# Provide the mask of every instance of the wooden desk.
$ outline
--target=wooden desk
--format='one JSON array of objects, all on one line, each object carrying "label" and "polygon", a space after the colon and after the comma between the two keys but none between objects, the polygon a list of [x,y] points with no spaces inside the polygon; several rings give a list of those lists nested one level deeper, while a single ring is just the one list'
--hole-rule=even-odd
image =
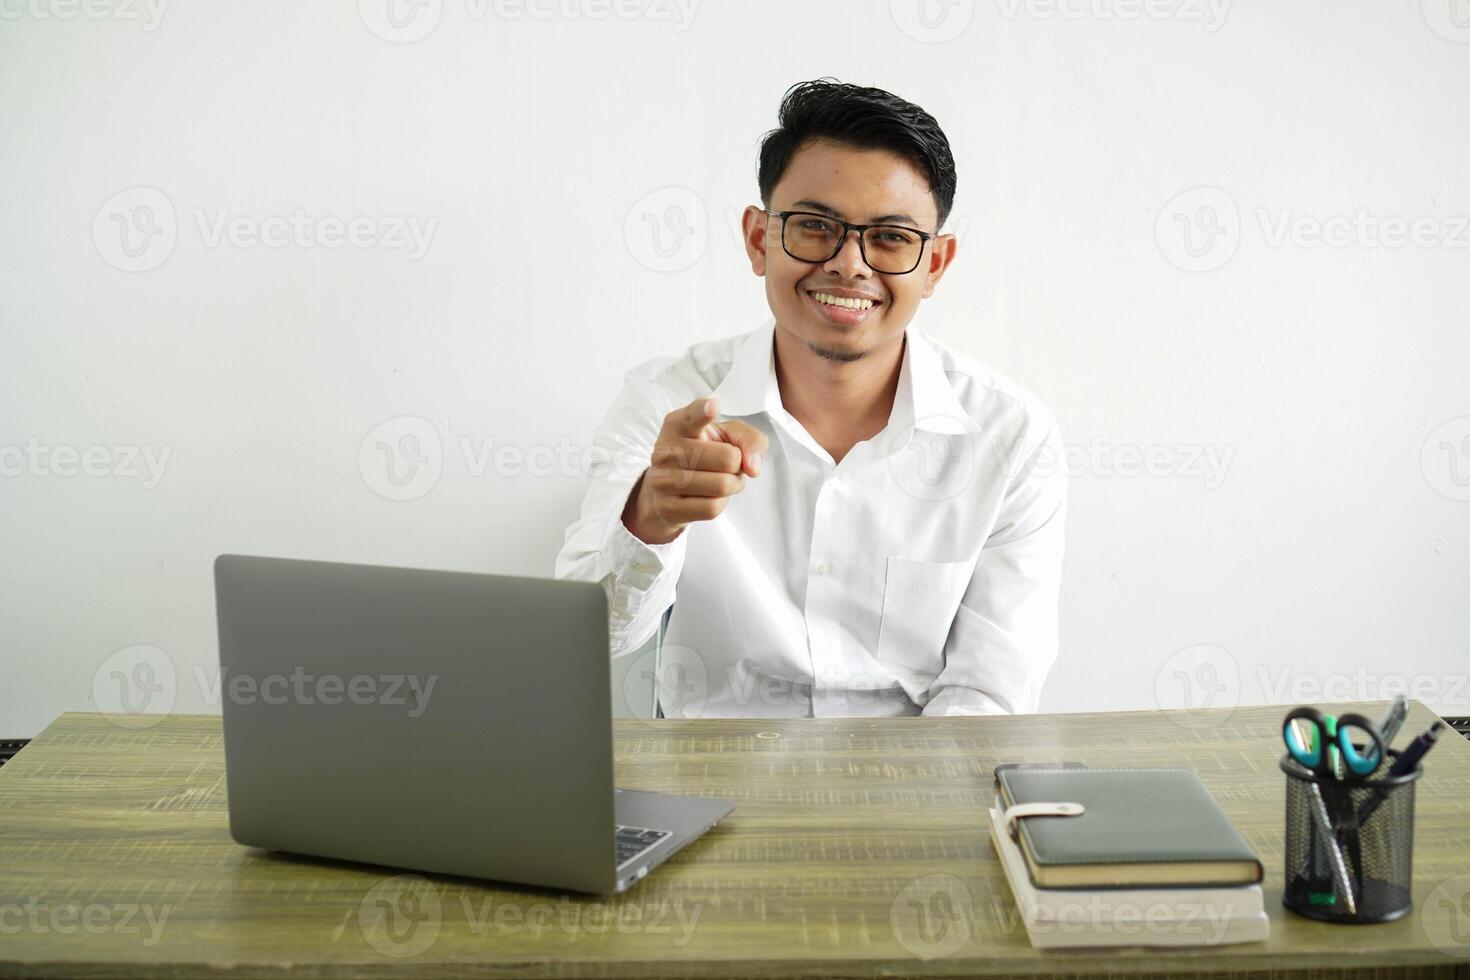
[{"label": "wooden desk", "polygon": [[[175,715],[141,731],[118,728],[100,715],[65,714],[0,771],[0,976],[554,976],[1091,975],[1289,976],[1465,977],[1470,956],[1470,743],[1448,736],[1430,757],[1418,796],[1414,913],[1397,923],[1329,927],[1281,909],[1283,796],[1278,707],[1247,707],[1175,718],[1154,712],[951,719],[617,722],[619,785],[715,795],[739,801],[733,815],[631,892],[612,900],[505,888],[467,879],[402,877],[394,870],[283,856],[240,848],[228,838],[219,718]],[[1060,760],[1103,766],[1193,765],[1264,861],[1272,937],[1263,943],[1201,949],[1036,951],[1030,946],[983,826],[998,762]],[[1404,740],[1427,727],[1434,715],[1415,702]]]}]

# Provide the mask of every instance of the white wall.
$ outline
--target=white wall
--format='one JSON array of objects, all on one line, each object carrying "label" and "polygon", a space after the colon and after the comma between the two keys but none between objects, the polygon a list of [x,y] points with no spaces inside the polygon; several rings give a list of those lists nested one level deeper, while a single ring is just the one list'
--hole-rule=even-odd
[{"label": "white wall", "polygon": [[[0,0],[0,339],[0,516],[0,735],[30,736],[63,710],[91,708],[117,666],[172,669],[176,710],[217,710],[195,676],[216,658],[209,562],[224,550],[546,575],[582,493],[576,463],[533,476],[492,460],[474,476],[461,447],[583,448],[628,365],[755,325],[766,308],[732,229],[740,207],[755,200],[755,147],[788,83],[822,74],[888,87],[932,111],[950,134],[959,166],[959,263],[920,315],[933,333],[1017,379],[1051,404],[1076,448],[1060,656],[1042,708],[1061,711],[1389,696],[1400,679],[1444,713],[1470,714],[1470,399],[1466,285],[1470,280],[1470,15],[1462,0],[1255,0],[1211,6],[1203,0],[929,0],[927,27],[913,0],[799,3],[668,0],[426,1],[400,31],[386,21],[386,2],[112,5],[117,0]],[[221,213],[267,231],[297,208],[314,223],[365,216],[374,246],[232,244],[210,236]],[[425,420],[422,445],[443,470],[432,490],[398,502],[370,432],[404,415]],[[133,449],[167,457],[160,476],[57,474],[92,446],[91,469],[124,469]],[[660,257],[645,220],[679,217],[695,232]],[[134,259],[122,252],[119,218],[161,230]],[[413,258],[390,235],[395,215],[432,232]],[[1360,211],[1368,218],[1332,247],[1302,237]],[[1152,474],[1116,476],[1110,464],[1133,448],[1152,451]],[[1418,222],[1419,245],[1384,243],[1383,218]],[[1198,256],[1185,251],[1179,221],[1193,224]],[[391,422],[385,437],[396,445],[412,423]],[[1222,472],[1191,462],[1213,452]]]}]

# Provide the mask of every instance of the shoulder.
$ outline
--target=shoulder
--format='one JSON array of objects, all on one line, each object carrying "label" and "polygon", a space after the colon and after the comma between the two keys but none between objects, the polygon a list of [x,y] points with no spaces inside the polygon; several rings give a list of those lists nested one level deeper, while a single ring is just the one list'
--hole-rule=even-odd
[{"label": "shoulder", "polygon": [[681,354],[655,357],[628,370],[626,377],[627,383],[645,386],[667,393],[678,405],[711,393],[724,379],[744,343],[761,332],[757,330],[693,344]]},{"label": "shoulder", "polygon": [[1054,413],[1044,401],[1019,383],[976,358],[958,350],[923,331],[915,331],[931,351],[934,360],[962,409],[982,431],[1002,431],[1026,443],[1040,443],[1060,439],[1060,428]]}]

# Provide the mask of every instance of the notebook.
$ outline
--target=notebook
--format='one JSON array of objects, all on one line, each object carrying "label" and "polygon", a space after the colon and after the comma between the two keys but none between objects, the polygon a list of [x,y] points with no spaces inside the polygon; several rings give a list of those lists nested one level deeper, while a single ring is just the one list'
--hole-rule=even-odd
[{"label": "notebook", "polygon": [[1027,816],[1016,821],[1018,843],[1033,882],[1040,888],[1071,888],[1225,886],[1259,883],[1264,876],[1261,863],[1191,768],[1057,769],[1003,767],[995,773],[1001,808],[1022,802],[1076,802],[1086,808],[1080,816]]},{"label": "notebook", "polygon": [[1016,902],[1016,912],[1035,948],[1146,946],[1209,946],[1258,941],[1269,938],[1270,926],[1259,884],[1223,888],[1059,890],[1037,889],[1029,879],[1024,859],[1015,842],[1004,831],[999,810],[990,810],[991,839]]}]

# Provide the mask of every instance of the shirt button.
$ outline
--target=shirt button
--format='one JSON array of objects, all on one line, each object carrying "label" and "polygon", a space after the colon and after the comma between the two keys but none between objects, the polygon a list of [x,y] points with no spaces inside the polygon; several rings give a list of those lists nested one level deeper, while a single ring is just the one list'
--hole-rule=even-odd
[{"label": "shirt button", "polygon": [[816,573],[820,575],[826,575],[830,573],[832,569],[830,562],[821,562],[815,569]]}]

